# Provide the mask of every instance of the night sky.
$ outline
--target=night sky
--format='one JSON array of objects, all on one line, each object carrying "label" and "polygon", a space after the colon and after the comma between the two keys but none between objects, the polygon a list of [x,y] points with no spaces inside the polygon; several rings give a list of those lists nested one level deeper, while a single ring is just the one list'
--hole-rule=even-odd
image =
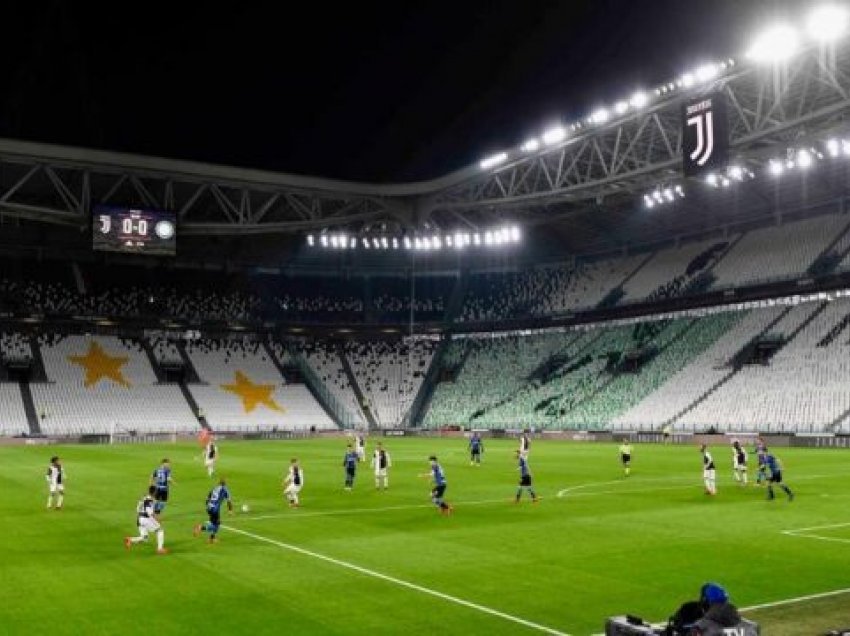
[{"label": "night sky", "polygon": [[258,8],[259,3],[77,3],[56,1],[19,3],[18,9],[4,7],[4,27],[0,45],[0,136],[348,179],[382,182],[430,179],[462,167],[495,150],[515,145],[555,121],[571,121],[635,91],[673,78],[701,63],[742,53],[751,33],[773,15],[804,13],[803,1],[731,0],[535,0],[350,2],[276,3],[278,9]]}]

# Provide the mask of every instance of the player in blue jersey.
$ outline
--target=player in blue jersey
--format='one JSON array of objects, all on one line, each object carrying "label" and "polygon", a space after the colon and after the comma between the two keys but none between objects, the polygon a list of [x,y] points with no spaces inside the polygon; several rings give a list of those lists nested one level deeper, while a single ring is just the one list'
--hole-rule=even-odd
[{"label": "player in blue jersey", "polygon": [[444,496],[447,486],[447,482],[444,471],[438,462],[437,457],[433,455],[429,457],[430,467],[430,471],[422,475],[426,477],[431,477],[432,481],[431,500],[437,507],[441,514],[450,515],[454,508],[444,501]]},{"label": "player in blue jersey", "polygon": [[767,490],[768,494],[767,497],[769,501],[775,499],[775,495],[773,489],[773,485],[776,484],[787,494],[789,502],[794,500],[794,495],[788,486],[783,483],[782,470],[782,466],[780,462],[775,456],[770,453],[764,453],[765,457],[765,464],[767,468],[768,476]]},{"label": "player in blue jersey", "polygon": [[760,444],[756,444],[757,464],[758,465],[756,479],[756,484],[762,486],[766,484],[769,476],[769,471],[766,462],[766,457],[768,453],[767,448]]},{"label": "player in blue jersey", "polygon": [[353,448],[352,444],[348,444],[346,452],[344,456],[343,463],[345,474],[345,490],[351,491],[353,487],[356,474],[357,464],[359,460],[357,451]]},{"label": "player in blue jersey", "polygon": [[171,484],[175,483],[171,475],[171,470],[169,458],[163,458],[161,465],[154,470],[151,477],[150,485],[155,486],[155,492],[154,496],[155,502],[155,511],[158,515],[162,513],[167,503],[169,496],[169,489]]},{"label": "player in blue jersey", "polygon": [[469,440],[470,461],[470,465],[480,466],[483,452],[484,452],[484,446],[483,441],[477,432],[473,432],[473,433]]},{"label": "player in blue jersey", "polygon": [[520,480],[515,499],[515,503],[519,503],[521,498],[522,492],[524,488],[527,490],[534,503],[538,502],[538,498],[532,486],[532,476],[528,464],[527,458],[522,454],[520,450],[516,450],[516,456],[518,463],[518,469],[520,473]]},{"label": "player in blue jersey", "polygon": [[223,477],[219,482],[209,493],[206,499],[206,510],[209,520],[206,524],[199,524],[194,527],[194,536],[199,536],[201,532],[209,532],[209,542],[214,544],[217,540],[217,534],[220,526],[221,508],[226,501],[229,512],[233,513],[233,506],[230,492],[226,485],[226,481]]}]

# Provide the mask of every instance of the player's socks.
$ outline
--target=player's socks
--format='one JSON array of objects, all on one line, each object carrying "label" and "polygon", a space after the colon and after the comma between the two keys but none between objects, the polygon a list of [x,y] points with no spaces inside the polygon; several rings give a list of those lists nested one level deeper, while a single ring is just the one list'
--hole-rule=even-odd
[{"label": "player's socks", "polygon": [[47,505],[45,506],[49,509],[52,508],[52,496],[48,496],[47,501]]},{"label": "player's socks", "polygon": [[197,537],[197,535],[198,537],[203,529],[203,526],[200,524],[196,524],[193,529],[193,536]]},{"label": "player's socks", "polygon": [[61,493],[57,499],[56,509],[61,509],[63,505],[64,497]]},{"label": "player's socks", "polygon": [[158,551],[162,551],[164,546],[164,531],[161,527],[156,533],[157,539],[157,547]]},{"label": "player's socks", "polygon": [[129,550],[132,546],[132,542],[131,537],[125,537],[124,539],[124,543],[125,549]]}]

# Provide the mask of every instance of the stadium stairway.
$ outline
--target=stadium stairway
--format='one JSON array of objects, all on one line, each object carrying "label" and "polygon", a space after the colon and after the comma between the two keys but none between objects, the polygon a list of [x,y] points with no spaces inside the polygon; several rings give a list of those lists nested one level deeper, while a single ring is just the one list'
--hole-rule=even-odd
[{"label": "stadium stairway", "polygon": [[201,427],[208,430],[212,430],[205,417],[198,403],[187,386],[186,382],[180,381],[178,385],[192,413],[198,420]]},{"label": "stadium stairway", "polygon": [[142,338],[137,340],[147,357],[149,363],[159,383],[163,383],[167,380],[165,374],[155,356],[149,338]]},{"label": "stadium stairway", "polygon": [[814,276],[822,276],[831,273],[839,265],[850,249],[849,247],[841,252],[836,252],[835,248],[842,239],[847,236],[850,231],[850,220],[848,222],[814,260],[807,270],[808,274]]},{"label": "stadium stairway", "polygon": [[30,430],[30,434],[34,436],[40,436],[42,433],[39,419],[36,410],[32,393],[28,382],[21,380],[19,386],[24,407]]},{"label": "stadium stairway", "polygon": [[[202,384],[200,377],[192,362],[190,357],[187,352],[185,345],[182,341],[177,341],[176,347],[182,359],[185,377],[184,383],[198,384]],[[192,412],[198,413],[197,409]]]},{"label": "stadium stairway", "polygon": [[378,425],[367,403],[361,388],[358,383],[349,361],[345,353],[343,345],[339,344],[336,348],[336,352],[340,360],[349,382],[350,386],[354,392],[359,406],[368,423],[369,429],[377,429]]},{"label": "stadium stairway", "polygon": [[32,353],[32,359],[30,375],[30,381],[47,382],[47,376],[44,361],[38,341],[37,337],[33,335],[34,336],[30,336],[29,342]]},{"label": "stadium stairway", "polygon": [[[696,399],[683,409],[664,422],[662,426],[671,426],[682,417],[694,409],[733,377],[742,367],[733,365],[728,373],[723,376]],[[779,314],[751,340],[755,340],[767,333],[787,315],[792,309],[792,307],[787,307]]]},{"label": "stadium stairway", "polygon": [[435,351],[424,379],[420,386],[416,396],[407,414],[405,425],[412,427],[420,427],[430,405],[432,397],[437,384],[437,378],[442,369],[444,355],[450,343],[449,338],[443,338]]},{"label": "stadium stairway", "polygon": [[466,295],[468,286],[468,274],[462,272],[457,278],[455,284],[447,302],[443,320],[445,326],[450,327],[454,322],[460,313],[462,309]]}]

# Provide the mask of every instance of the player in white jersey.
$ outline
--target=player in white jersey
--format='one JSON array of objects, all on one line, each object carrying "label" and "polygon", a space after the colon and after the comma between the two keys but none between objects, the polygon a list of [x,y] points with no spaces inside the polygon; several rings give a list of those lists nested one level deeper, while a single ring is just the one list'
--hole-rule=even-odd
[{"label": "player in white jersey", "polygon": [[742,486],[746,486],[748,482],[747,465],[747,453],[738,440],[734,440],[732,443],[733,465],[733,478]]},{"label": "player in white jersey", "polygon": [[125,548],[129,550],[134,544],[146,541],[150,533],[155,533],[157,541],[157,554],[167,554],[168,550],[164,548],[164,530],[157,518],[155,511],[155,500],[156,486],[151,485],[146,496],[138,502],[136,509],[137,521],[139,534],[134,537],[125,536],[124,540]]},{"label": "player in white jersey", "polygon": [[519,452],[521,457],[526,458],[528,457],[530,450],[530,439],[527,431],[524,431],[521,435],[519,439]]},{"label": "player in white jersey", "polygon": [[706,445],[701,445],[700,450],[702,455],[703,465],[703,477],[706,494],[714,496],[716,493],[716,470],[712,455],[708,450]]},{"label": "player in white jersey", "polygon": [[383,448],[382,443],[379,442],[373,454],[371,465],[374,469],[375,479],[375,485],[376,489],[381,489],[386,490],[389,484],[388,475],[388,470],[392,465],[389,453]]},{"label": "player in white jersey", "polygon": [[366,455],[366,438],[362,433],[357,435],[356,440],[356,450],[358,462],[364,462]]},{"label": "player in white jersey", "polygon": [[299,494],[304,484],[304,475],[297,458],[292,458],[290,466],[287,474],[283,481],[284,495],[289,503],[290,507],[300,507]]},{"label": "player in white jersey", "polygon": [[65,471],[58,456],[53,456],[48,467],[46,475],[49,491],[47,502],[47,508],[50,509],[54,507],[57,511],[62,509],[64,498],[64,493]]},{"label": "player in white jersey", "polygon": [[204,449],[203,453],[204,463],[209,477],[213,477],[215,472],[215,464],[218,458],[218,450],[216,445],[214,439],[210,438]]}]

